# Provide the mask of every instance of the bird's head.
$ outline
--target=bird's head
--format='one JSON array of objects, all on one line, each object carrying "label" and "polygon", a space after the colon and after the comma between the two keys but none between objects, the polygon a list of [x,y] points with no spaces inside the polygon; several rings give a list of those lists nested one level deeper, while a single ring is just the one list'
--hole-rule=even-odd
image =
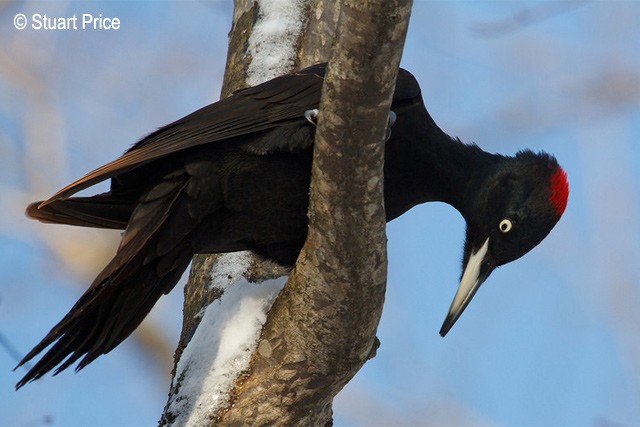
[{"label": "bird's head", "polygon": [[494,269],[519,258],[539,244],[549,233],[564,212],[569,192],[566,174],[553,157],[545,153],[534,153],[530,151],[521,151],[514,157],[500,157],[498,162],[485,174],[470,185],[466,198],[464,215],[467,223],[463,262],[463,272],[459,287],[439,334],[444,337],[463,312],[481,285],[488,277]]}]

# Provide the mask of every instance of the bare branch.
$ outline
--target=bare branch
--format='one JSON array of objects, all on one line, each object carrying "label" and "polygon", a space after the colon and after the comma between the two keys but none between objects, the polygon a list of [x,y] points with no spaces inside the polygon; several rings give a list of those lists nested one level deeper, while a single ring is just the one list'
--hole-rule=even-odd
[{"label": "bare branch", "polygon": [[[210,420],[216,424],[288,424],[317,425],[330,423],[332,399],[374,353],[378,345],[375,333],[381,314],[386,282],[386,245],[383,188],[384,140],[389,110],[410,13],[411,1],[399,0],[386,2],[366,1],[332,2],[328,0],[305,1],[303,31],[296,44],[298,54],[296,68],[327,60],[328,53],[333,52],[321,101],[312,172],[308,239],[289,281],[270,311],[248,371],[237,380],[228,406]],[[237,0],[223,91],[224,96],[245,85],[249,61],[246,56],[252,26],[260,15],[260,3]],[[203,309],[221,294],[209,286],[211,273],[216,264],[215,256],[197,256],[185,294],[185,315],[181,342],[176,353],[176,361],[193,335]],[[254,260],[254,265],[244,274],[255,282],[284,271]],[[175,415],[168,410],[160,423],[172,423]],[[180,388],[180,379],[175,379],[172,394]]]}]

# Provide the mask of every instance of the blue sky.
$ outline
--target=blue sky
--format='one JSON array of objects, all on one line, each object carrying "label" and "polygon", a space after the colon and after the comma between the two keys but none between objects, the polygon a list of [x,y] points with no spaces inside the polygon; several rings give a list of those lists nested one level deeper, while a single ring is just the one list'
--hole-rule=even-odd
[{"label": "blue sky", "polygon": [[[523,148],[553,152],[568,173],[571,191],[567,212],[548,238],[527,256],[494,272],[446,339],[437,335],[460,277],[464,222],[452,207],[435,203],[419,206],[388,225],[389,269],[387,300],[379,330],[381,348],[337,398],[334,407],[336,425],[465,425],[530,426],[640,425],[640,341],[636,329],[640,321],[640,214],[640,31],[640,1],[588,1],[512,29],[512,17],[525,10],[543,13],[553,3],[530,1],[415,1],[402,64],[420,81],[427,108],[443,130],[488,151],[512,154]],[[118,233],[100,234],[32,223],[21,214],[26,202],[47,196],[71,180],[117,156],[141,136],[218,98],[225,60],[231,9],[230,2],[184,1],[172,2],[16,2],[0,8],[0,198],[4,214],[0,221],[0,333],[22,354],[29,350],[68,310],[113,251]],[[47,377],[14,393],[13,386],[23,373],[11,371],[16,362],[8,352],[0,351],[0,398],[4,403],[0,425],[153,425],[165,404],[169,365],[149,357],[135,337],[79,373],[65,372],[54,378]],[[120,18],[121,28],[116,31],[17,31],[12,24],[16,13],[47,13],[62,16],[91,13]],[[176,343],[181,321],[182,292],[177,287],[152,313],[153,324],[172,348]]]}]

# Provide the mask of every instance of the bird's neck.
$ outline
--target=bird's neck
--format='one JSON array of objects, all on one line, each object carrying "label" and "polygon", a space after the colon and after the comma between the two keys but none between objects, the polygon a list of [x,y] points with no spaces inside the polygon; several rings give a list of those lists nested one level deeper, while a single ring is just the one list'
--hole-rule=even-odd
[{"label": "bird's neck", "polygon": [[[385,196],[388,221],[398,217],[415,205],[431,201],[440,201],[451,205],[466,217],[467,213],[469,190],[478,180],[482,180],[500,157],[486,152],[475,145],[468,145],[448,136],[427,116],[428,120],[412,123],[401,127],[401,131],[391,137],[387,144],[385,155]],[[394,130],[400,128],[396,123]]]}]

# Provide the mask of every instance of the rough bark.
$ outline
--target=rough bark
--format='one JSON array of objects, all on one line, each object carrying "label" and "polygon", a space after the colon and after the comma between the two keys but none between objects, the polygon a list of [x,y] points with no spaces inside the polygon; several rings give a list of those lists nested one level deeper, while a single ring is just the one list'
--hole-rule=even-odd
[{"label": "rough bark", "polygon": [[249,38],[253,27],[256,21],[259,8],[257,3],[251,0],[234,0],[234,11],[232,27],[229,33],[229,44],[225,69],[223,84],[221,91],[221,98],[226,98],[234,91],[242,88],[246,86],[246,76],[247,70],[251,61],[251,57],[246,53]]},{"label": "rough bark", "polygon": [[382,310],[386,280],[386,245],[383,191],[384,138],[387,118],[410,13],[411,1],[360,1],[343,3],[338,26],[338,36],[324,86],[314,152],[309,217],[309,234],[295,268],[269,314],[258,349],[253,355],[251,375],[237,388],[233,406],[220,416],[219,422],[228,426],[249,422],[254,425],[323,425],[331,422],[331,405],[333,398],[361,367],[376,349],[375,333]]},{"label": "rough bark", "polygon": [[[323,91],[314,152],[309,217],[309,234],[296,266],[282,292],[271,309],[259,343],[252,359],[250,374],[237,384],[230,407],[220,412],[213,424],[224,425],[322,425],[331,423],[331,400],[374,353],[377,346],[375,334],[382,308],[386,279],[386,245],[382,171],[386,123],[411,7],[411,0],[400,0],[380,2],[359,0],[347,1],[313,0],[306,7],[306,30],[298,41],[297,68],[324,61],[333,53]],[[245,54],[247,41],[257,14],[257,4],[246,0],[236,0],[223,92],[224,96],[243,86],[249,61]],[[176,361],[197,326],[198,312],[220,295],[207,287],[215,256],[198,256],[194,260],[189,283],[186,287],[183,332],[176,356]],[[255,261],[253,280],[279,275],[284,270]]]}]

